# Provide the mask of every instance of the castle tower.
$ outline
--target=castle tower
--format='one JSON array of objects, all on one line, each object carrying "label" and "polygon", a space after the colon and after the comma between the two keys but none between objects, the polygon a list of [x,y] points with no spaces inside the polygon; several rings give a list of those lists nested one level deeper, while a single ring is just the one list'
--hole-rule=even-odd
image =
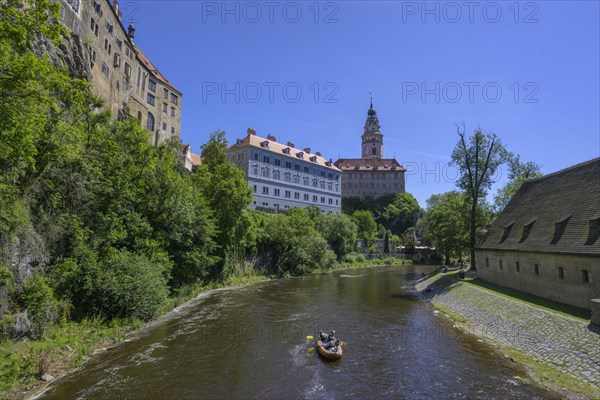
[{"label": "castle tower", "polygon": [[364,128],[364,132],[362,136],[362,159],[383,159],[383,136],[380,130],[380,126],[378,118],[377,118],[375,109],[373,108],[372,97],[371,98],[371,103],[366,122]]}]

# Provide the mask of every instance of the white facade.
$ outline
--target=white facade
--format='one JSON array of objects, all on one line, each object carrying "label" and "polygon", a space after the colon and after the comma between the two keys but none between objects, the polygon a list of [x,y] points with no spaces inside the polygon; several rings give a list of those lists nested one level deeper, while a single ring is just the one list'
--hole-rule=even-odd
[{"label": "white facade", "polygon": [[273,140],[265,139],[250,134],[247,138],[230,147],[227,156],[228,160],[243,170],[249,185],[253,190],[253,201],[248,208],[276,212],[284,212],[291,208],[298,207],[305,208],[312,205],[319,207],[323,213],[341,213],[341,171],[334,166],[330,161],[325,161],[320,155],[312,154],[308,151],[295,149],[291,146],[286,146],[278,143]]}]

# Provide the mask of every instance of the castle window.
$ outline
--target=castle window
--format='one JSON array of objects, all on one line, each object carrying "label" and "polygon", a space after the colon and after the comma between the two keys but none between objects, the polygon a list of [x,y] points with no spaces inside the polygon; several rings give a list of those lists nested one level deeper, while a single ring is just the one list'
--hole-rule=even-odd
[{"label": "castle window", "polygon": [[166,99],[168,99],[168,93],[169,95],[168,89],[163,89],[164,97]]},{"label": "castle window", "polygon": [[318,187],[318,179],[314,178],[316,179],[313,179],[312,184],[313,187]]},{"label": "castle window", "polygon": [[173,107],[171,107],[171,116],[174,117],[175,117],[175,108]]},{"label": "castle window", "polygon": [[309,196],[308,194],[304,194],[303,197],[304,201],[308,201],[309,200]]},{"label": "castle window", "polygon": [[148,93],[147,96],[147,103],[154,106],[155,104],[155,96],[151,95],[153,94]]},{"label": "castle window", "polygon": [[534,273],[535,275],[539,275],[539,268],[538,264],[534,264]]},{"label": "castle window", "polygon": [[120,68],[121,63],[121,59],[119,54],[115,52],[114,59],[113,63],[115,68]]},{"label": "castle window", "polygon": [[110,34],[111,33],[112,35],[113,31],[113,27],[114,28],[112,23],[110,21],[106,20],[106,24],[105,22],[107,28]]},{"label": "castle window", "polygon": [[109,67],[104,63],[103,62],[102,68],[102,72],[105,76],[106,77],[108,78],[109,76],[110,70],[109,72]]},{"label": "castle window", "polygon": [[94,18],[91,18],[90,23],[90,28],[93,32],[95,28],[95,22]]},{"label": "castle window", "polygon": [[333,200],[334,199],[330,198],[329,197],[328,202],[330,205],[333,204]]},{"label": "castle window", "polygon": [[263,162],[269,164],[270,162],[270,158],[267,156],[263,156]]},{"label": "castle window", "polygon": [[279,180],[281,179],[281,172],[278,170],[274,170],[273,173],[273,178]]},{"label": "castle window", "polygon": [[584,283],[589,283],[590,281],[589,273],[586,269],[582,269],[584,270],[581,270],[581,275],[583,284]]},{"label": "castle window", "polygon": [[165,114],[168,110],[168,105],[167,103],[163,103],[163,111]]},{"label": "castle window", "polygon": [[156,82],[151,79],[149,79],[148,86],[149,90],[153,91],[154,93],[156,90],[156,86],[157,86]]},{"label": "castle window", "polygon": [[561,267],[558,268],[558,273],[559,279],[564,279],[564,269]]},{"label": "castle window", "polygon": [[72,7],[75,12],[78,12],[79,10],[79,8],[80,0],[67,0],[67,3]]},{"label": "castle window", "polygon": [[534,224],[536,220],[534,219],[532,220],[523,226],[523,230],[521,238],[519,241],[519,243],[521,243],[525,241],[529,235],[532,230]]},{"label": "castle window", "polygon": [[309,178],[307,177],[303,177],[303,183],[305,186],[309,186],[310,182]]},{"label": "castle window", "polygon": [[261,169],[261,173],[262,177],[269,178],[269,169],[266,167],[265,167]]},{"label": "castle window", "polygon": [[162,130],[165,131],[166,131],[167,127],[167,125],[164,121],[162,124]]},{"label": "castle window", "polygon": [[286,189],[285,194],[285,198],[290,198],[291,196],[291,191],[287,191]]},{"label": "castle window", "polygon": [[518,262],[516,262],[516,272],[520,272],[520,263]]},{"label": "castle window", "polygon": [[118,36],[115,40],[117,45],[119,48],[120,50],[122,47],[122,41]]},{"label": "castle window", "polygon": [[321,197],[321,203],[323,203],[324,205],[325,201],[325,197]]},{"label": "castle window", "polygon": [[265,194],[269,194],[269,187],[264,186],[262,189],[262,193]]},{"label": "castle window", "polygon": [[377,155],[377,150],[374,146],[372,149],[372,155]]},{"label": "castle window", "polygon": [[142,119],[142,115],[141,111],[138,111],[137,116],[137,118],[140,122],[141,124]]},{"label": "castle window", "polygon": [[175,129],[173,126],[171,129],[171,134],[175,134]]},{"label": "castle window", "polygon": [[152,132],[154,131],[155,122],[154,117],[152,113],[148,112],[147,129]]},{"label": "castle window", "polygon": [[127,80],[129,83],[131,76],[131,67],[126,61],[125,65],[124,70],[126,78],[126,82]]},{"label": "castle window", "polygon": [[280,189],[276,188],[274,190],[274,195],[278,197],[280,196]]},{"label": "castle window", "polygon": [[295,192],[294,194],[294,198],[296,199],[300,199],[300,194],[299,192]]},{"label": "castle window", "polygon": [[171,102],[175,104],[178,104],[178,96],[177,96],[173,94],[171,94]]},{"label": "castle window", "polygon": [[79,34],[79,25],[77,21],[74,21],[73,26],[73,33],[77,35]]},{"label": "castle window", "polygon": [[257,191],[257,185],[253,185],[253,192],[256,193]]}]

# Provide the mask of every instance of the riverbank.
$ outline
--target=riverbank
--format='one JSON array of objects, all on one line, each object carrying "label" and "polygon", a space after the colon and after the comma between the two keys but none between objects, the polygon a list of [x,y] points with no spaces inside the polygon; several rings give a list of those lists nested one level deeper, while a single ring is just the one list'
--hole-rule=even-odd
[{"label": "riverbank", "polygon": [[512,297],[478,285],[478,281],[458,281],[456,273],[438,273],[417,282],[416,289],[434,305],[437,313],[444,314],[455,322],[456,327],[466,333],[474,335],[494,346],[508,358],[524,366],[533,380],[538,384],[570,399],[600,398],[600,331],[581,316],[582,312],[569,315],[564,312],[558,312],[517,297]]},{"label": "riverbank", "polygon": [[[18,342],[6,341],[0,344],[0,398],[10,400],[34,398],[43,392],[51,383],[84,364],[92,355],[117,345],[156,320],[145,324],[138,320],[115,320],[108,322],[98,319],[76,322],[65,322],[50,327],[43,340]],[[255,274],[241,276],[232,276],[222,282],[217,282],[206,285],[189,285],[174,293],[167,304],[161,309],[160,315],[164,315],[196,298],[201,294],[216,289],[240,287],[280,277]],[[410,265],[410,260],[401,260],[390,257],[385,259],[359,260],[352,263],[339,263],[337,268],[312,273],[332,272],[345,269],[397,265]]]}]

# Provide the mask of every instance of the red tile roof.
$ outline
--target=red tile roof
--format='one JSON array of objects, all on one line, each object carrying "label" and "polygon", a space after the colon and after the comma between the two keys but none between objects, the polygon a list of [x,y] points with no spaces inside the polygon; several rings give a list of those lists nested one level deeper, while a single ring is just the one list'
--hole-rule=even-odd
[{"label": "red tile roof", "polygon": [[145,65],[154,76],[180,95],[182,93],[170,83],[160,72],[148,58],[141,50],[138,46],[135,47],[136,54],[141,63]]},{"label": "red tile roof", "polygon": [[343,171],[357,170],[368,171],[378,170],[383,171],[389,171],[394,170],[403,171],[407,170],[394,159],[364,159],[340,159],[335,162],[336,166]]}]

